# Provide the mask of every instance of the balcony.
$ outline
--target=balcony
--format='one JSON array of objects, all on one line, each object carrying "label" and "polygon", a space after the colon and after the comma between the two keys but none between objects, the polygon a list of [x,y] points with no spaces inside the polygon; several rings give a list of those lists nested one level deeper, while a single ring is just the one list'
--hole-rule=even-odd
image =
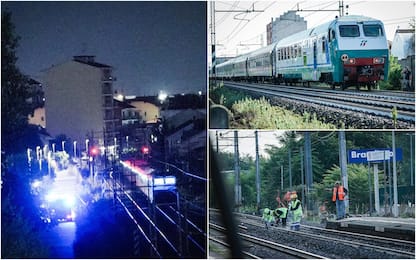
[{"label": "balcony", "polygon": [[106,82],[108,83],[103,83],[102,86],[102,94],[105,95],[112,95],[113,93],[112,83],[110,83]]},{"label": "balcony", "polygon": [[110,75],[104,75],[101,77],[101,81],[106,82],[110,82],[114,81],[114,78]]},{"label": "balcony", "polygon": [[102,75],[101,80],[104,82],[111,82],[115,80],[111,74],[111,69],[107,68],[106,68],[102,70]]}]

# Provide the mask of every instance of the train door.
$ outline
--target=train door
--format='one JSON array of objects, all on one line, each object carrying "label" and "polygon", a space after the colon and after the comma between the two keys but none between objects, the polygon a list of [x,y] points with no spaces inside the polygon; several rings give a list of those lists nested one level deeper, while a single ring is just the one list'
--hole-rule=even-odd
[{"label": "train door", "polygon": [[272,49],[270,56],[269,54],[270,62],[270,70],[271,68],[270,74],[271,78],[270,79],[272,83],[276,83],[274,82],[275,76],[275,72],[276,56],[276,50],[274,49]]}]

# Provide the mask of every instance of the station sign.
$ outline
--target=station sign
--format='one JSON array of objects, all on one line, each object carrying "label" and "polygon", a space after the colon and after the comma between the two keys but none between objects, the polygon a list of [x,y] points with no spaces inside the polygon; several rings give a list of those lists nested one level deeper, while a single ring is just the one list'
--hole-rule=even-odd
[{"label": "station sign", "polygon": [[[379,149],[363,149],[355,150],[357,149],[349,150],[348,151],[348,163],[364,163],[373,162],[373,163],[385,161],[394,159],[393,158],[393,152],[391,148],[383,148]],[[402,149],[400,148],[396,148],[396,161],[401,161],[403,156],[402,155]]]}]

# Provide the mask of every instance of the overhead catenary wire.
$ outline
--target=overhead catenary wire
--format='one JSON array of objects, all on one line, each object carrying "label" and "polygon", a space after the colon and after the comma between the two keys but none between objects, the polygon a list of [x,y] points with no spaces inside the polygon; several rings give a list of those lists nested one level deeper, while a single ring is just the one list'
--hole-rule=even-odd
[{"label": "overhead catenary wire", "polygon": [[[242,26],[242,22],[244,22],[244,20],[242,20],[233,28],[231,33],[230,33],[219,42],[228,42],[234,39],[247,25],[249,23],[255,19],[263,12],[268,9],[275,4],[277,3],[275,2],[271,2],[269,5],[262,9],[264,10],[260,11],[257,11],[258,13],[252,18],[244,24]],[[248,10],[246,11],[242,10],[241,13],[243,13],[245,12],[243,19],[247,18],[248,14],[251,12],[255,12],[256,10],[253,9],[253,10],[249,12]],[[234,9],[233,11],[237,12],[235,11],[238,11]]]}]

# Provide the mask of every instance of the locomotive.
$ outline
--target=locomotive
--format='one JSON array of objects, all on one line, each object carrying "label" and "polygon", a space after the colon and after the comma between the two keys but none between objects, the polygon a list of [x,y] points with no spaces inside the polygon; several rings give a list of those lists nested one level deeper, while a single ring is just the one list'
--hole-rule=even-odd
[{"label": "locomotive", "polygon": [[332,89],[339,85],[342,90],[354,85],[358,90],[360,86],[365,86],[370,90],[381,80],[387,80],[388,74],[389,52],[383,23],[379,20],[363,16],[355,16],[340,17],[316,27],[305,30],[287,37],[278,42],[229,60],[216,66],[216,75],[217,79],[256,82],[267,82],[291,84],[297,83],[310,84],[310,82],[323,82],[331,85]]}]

